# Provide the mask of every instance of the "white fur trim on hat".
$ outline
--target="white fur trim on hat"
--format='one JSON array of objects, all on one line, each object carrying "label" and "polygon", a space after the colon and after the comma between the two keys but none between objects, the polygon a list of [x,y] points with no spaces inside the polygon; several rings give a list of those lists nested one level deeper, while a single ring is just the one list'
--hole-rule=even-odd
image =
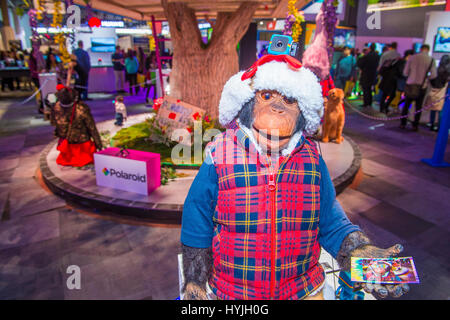
[{"label": "white fur trim on hat", "polygon": [[317,77],[308,69],[304,67],[297,70],[290,69],[285,62],[272,61],[258,67],[258,69],[252,80],[248,79],[244,81],[241,80],[243,72],[240,72],[230,78],[224,87],[219,105],[219,120],[221,124],[225,126],[235,119],[244,104],[254,97],[256,91],[261,90],[275,90],[287,97],[294,98],[298,101],[299,107],[306,121],[305,133],[312,134],[318,129],[323,112],[323,102],[322,89]]},{"label": "white fur trim on hat", "polygon": [[222,125],[226,126],[236,118],[243,105],[254,97],[254,93],[250,86],[251,79],[243,81],[241,79],[243,73],[243,70],[230,78],[226,83],[224,87],[219,105],[219,121]]}]

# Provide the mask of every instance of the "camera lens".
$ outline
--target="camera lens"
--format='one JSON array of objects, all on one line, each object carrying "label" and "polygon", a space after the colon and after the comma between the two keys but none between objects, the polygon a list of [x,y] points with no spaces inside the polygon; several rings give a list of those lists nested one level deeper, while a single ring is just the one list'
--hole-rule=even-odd
[{"label": "camera lens", "polygon": [[280,48],[283,47],[284,43],[282,41],[278,41],[276,44],[276,47]]}]

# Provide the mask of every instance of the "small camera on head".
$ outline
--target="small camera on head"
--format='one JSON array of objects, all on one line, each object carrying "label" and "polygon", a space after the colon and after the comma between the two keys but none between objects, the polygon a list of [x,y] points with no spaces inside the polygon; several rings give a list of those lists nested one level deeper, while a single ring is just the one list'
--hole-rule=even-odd
[{"label": "small camera on head", "polygon": [[282,35],[274,34],[272,36],[269,44],[268,53],[274,55],[289,55],[295,57],[297,56],[298,52],[299,46],[298,42],[293,42],[293,41],[292,37],[286,35]]}]

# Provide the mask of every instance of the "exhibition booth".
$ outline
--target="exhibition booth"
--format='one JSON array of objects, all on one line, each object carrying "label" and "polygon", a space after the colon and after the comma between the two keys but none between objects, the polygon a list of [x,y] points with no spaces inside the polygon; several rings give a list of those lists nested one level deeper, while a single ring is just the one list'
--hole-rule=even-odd
[{"label": "exhibition booth", "polygon": [[[131,117],[123,131],[113,125],[113,120],[99,124],[99,132],[109,132],[108,149],[95,154],[95,171],[78,171],[62,170],[53,162],[58,152],[55,143],[50,144],[41,157],[41,169],[44,180],[55,193],[79,199],[94,206],[104,205],[114,207],[119,211],[125,207],[134,207],[134,212],[143,217],[155,217],[156,212],[161,211],[171,212],[173,221],[179,221],[184,200],[201,162],[188,165],[170,163],[170,149],[176,145],[169,145],[161,149],[159,145],[148,146],[151,134],[145,133],[145,141],[120,141],[127,134],[140,136],[142,128],[157,127],[163,132],[167,127],[159,127],[153,122],[149,123],[148,119],[153,117],[174,123],[190,129],[197,115],[205,121],[203,110],[167,95],[162,102],[157,103],[153,112],[146,115]],[[75,31],[67,29],[67,33],[73,33],[72,46],[81,40],[90,57],[92,66],[89,82],[89,92],[114,92],[114,75],[111,58],[117,44],[124,50],[140,48],[149,54],[150,40],[153,30],[147,25],[141,24],[131,28],[121,20],[103,20],[100,27],[78,27]],[[353,181],[360,167],[360,154],[358,148],[347,136],[342,145],[322,144],[323,153],[330,170],[336,189],[340,192]],[[416,48],[423,43],[432,43],[432,54],[436,59],[449,50],[448,40],[450,12],[440,11],[426,11],[424,39],[416,38],[386,37],[387,42],[398,41],[400,53],[405,48]],[[247,31],[255,33],[256,51],[259,58],[266,55],[273,35],[281,35],[284,31],[286,19],[257,19],[253,24],[255,28]],[[364,35],[359,29],[345,25],[336,27],[333,37],[334,47],[360,48],[369,41],[378,44],[377,50],[381,51],[383,38]],[[304,10],[304,20],[301,24],[302,32],[299,39],[303,50],[307,50],[314,42],[317,36],[317,26],[314,20],[322,4],[311,2]],[[157,21],[154,26],[159,38],[160,55],[173,51],[167,21]],[[199,19],[198,25],[203,43],[210,41],[213,29],[210,22]],[[162,180],[160,173],[166,167],[178,169],[179,176],[173,175],[169,183],[160,186],[156,181]],[[169,63],[163,63],[163,74],[164,87],[168,88],[167,77],[170,72]],[[341,2],[336,9],[337,19],[344,19],[345,7]],[[160,78],[156,76],[158,96],[162,96]],[[52,33],[52,29],[38,28],[40,34]],[[48,75],[49,87],[54,85],[55,80]],[[137,168],[134,173],[126,172],[127,167]],[[366,12],[367,6],[360,6],[359,11]],[[240,44],[242,51],[247,40],[243,40]],[[167,132],[162,139],[168,139]],[[155,213],[146,216],[150,210]],[[116,193],[116,189],[124,191]]]},{"label": "exhibition booth", "polygon": [[[84,49],[88,52],[91,63],[91,69],[89,75],[89,92],[98,92],[109,93],[115,91],[115,79],[112,61],[112,57],[118,44],[125,53],[130,49],[137,51],[141,47],[147,56],[150,52],[150,44],[149,39],[152,34],[152,30],[146,25],[142,25],[137,28],[127,28],[125,23],[120,20],[113,20],[111,21],[102,21],[101,26],[92,28],[88,26],[73,28],[65,28],[62,30],[70,34],[70,39],[67,40],[67,47],[70,53],[77,48],[78,41],[83,41]],[[162,36],[168,36],[168,26],[163,27],[164,22],[155,22],[155,28],[158,34]],[[51,35],[59,31],[54,28],[39,27],[37,30],[39,34],[44,35],[49,34]],[[170,41],[166,41],[161,49],[161,54],[168,53],[171,49]],[[170,68],[167,62],[163,61],[161,66],[165,74],[170,74]],[[156,77],[158,96],[162,95],[159,77]],[[45,55],[49,47],[43,44],[40,49]],[[167,76],[165,76],[163,81],[167,82]],[[157,72],[156,68],[153,72]]]},{"label": "exhibition booth", "polygon": [[[361,152],[358,146],[344,131],[347,103],[344,89],[334,87],[333,72],[337,52],[345,48],[360,49],[373,42],[380,53],[385,44],[397,41],[399,52],[429,43],[436,61],[450,51],[450,12],[414,8],[426,17],[423,36],[407,36],[407,32],[384,33],[383,37],[360,29],[369,12],[394,10],[391,1],[379,1],[380,7],[360,6],[358,19],[347,19],[349,9],[344,1],[307,1],[302,11],[295,7],[296,1],[289,1],[288,17],[284,11],[282,18],[262,14],[256,20],[247,12],[248,30],[239,25],[238,15],[222,20],[218,14],[214,22],[208,17],[197,21],[193,10],[188,10],[192,15],[177,15],[165,8],[168,21],[156,20],[154,14],[144,23],[144,13],[141,21],[110,15],[111,20],[96,18],[98,24],[78,26],[57,28],[35,25],[33,43],[45,55],[50,47],[69,57],[80,41],[91,59],[88,93],[109,93],[102,103],[111,103],[111,94],[116,92],[112,55],[118,45],[124,51],[143,51],[147,56],[156,51],[157,67],[148,70],[155,74],[157,99],[145,105],[138,93],[114,97],[113,105],[101,122],[96,123],[87,103],[80,103],[74,89],[58,83],[55,73],[39,73],[40,91],[55,130],[55,139],[46,145],[39,158],[39,178],[51,192],[99,216],[142,224],[182,225],[193,211],[203,216],[214,215],[214,237],[223,237],[220,254],[234,259],[235,249],[226,252],[225,245],[239,246],[239,237],[251,235],[253,247],[270,257],[270,279],[267,291],[251,298],[304,298],[321,289],[320,283],[341,281],[341,292],[334,290],[328,295],[344,299],[344,286],[349,300],[364,299],[364,294],[356,293],[350,279],[342,278],[347,271],[334,266],[340,250],[357,250],[349,245],[341,245],[350,233],[363,232],[356,227],[337,240],[332,235],[343,230],[334,223],[351,224],[335,197],[347,188],[357,186],[363,178]],[[290,262],[294,276],[286,276],[291,279],[303,277],[308,269],[318,282],[293,294],[276,287],[276,250],[297,246],[301,241],[305,242],[305,254],[289,253],[285,255],[300,257],[301,267]],[[82,165],[62,164],[57,160],[63,155],[78,156],[70,148],[82,148],[85,143],[91,144],[91,162]],[[197,28],[196,44],[189,43],[192,39],[183,32]],[[183,224],[182,229],[190,224],[199,231],[201,222],[194,219]],[[365,242],[357,248],[372,246],[362,235],[354,243]],[[168,1],[165,5],[179,6],[180,12],[187,8],[183,3]],[[319,215],[321,219],[320,231],[329,235],[327,248],[319,231]],[[319,261],[337,244],[335,255]],[[10,70],[25,77],[29,69]],[[358,259],[380,259],[367,253]],[[137,85],[149,84],[149,79],[138,79]],[[315,264],[310,266],[306,255],[313,255]],[[49,93],[56,93],[53,102],[46,101]],[[227,30],[229,21],[234,21],[237,26]],[[223,295],[224,299],[234,296],[231,291]],[[408,272],[398,269],[399,275],[404,276]],[[172,73],[172,57],[177,60]],[[229,273],[241,277],[240,270]],[[1,76],[10,72],[3,67]],[[260,12],[269,11],[266,4]],[[127,114],[127,106],[135,108]],[[77,139],[70,139],[74,130]],[[231,37],[224,31],[234,31]],[[58,36],[65,39],[58,44]],[[415,278],[407,283],[418,283]]]},{"label": "exhibition booth", "polygon": [[358,7],[356,45],[357,48],[363,48],[366,44],[377,43],[377,50],[380,52],[387,43],[397,42],[398,46],[397,51],[402,55],[407,50],[413,49],[415,52],[419,52],[421,44],[428,44],[430,47],[430,53],[435,59],[439,60],[442,55],[450,52],[447,46],[442,43],[448,43],[448,37],[450,25],[450,12],[445,10],[445,1],[425,1],[419,5],[416,1],[399,1],[387,2],[375,1],[368,6],[367,1],[361,1]]}]

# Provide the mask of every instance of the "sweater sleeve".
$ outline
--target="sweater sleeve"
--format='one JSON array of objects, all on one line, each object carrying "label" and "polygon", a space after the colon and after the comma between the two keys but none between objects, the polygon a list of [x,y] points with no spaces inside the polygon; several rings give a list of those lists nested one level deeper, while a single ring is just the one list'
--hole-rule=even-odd
[{"label": "sweater sleeve", "polygon": [[218,178],[214,164],[210,161],[205,160],[191,186],[184,204],[182,217],[181,242],[186,246],[198,248],[209,248],[212,242],[214,226],[212,220],[217,201],[218,191]]},{"label": "sweater sleeve", "polygon": [[348,234],[360,230],[358,226],[352,224],[347,217],[342,207],[336,198],[335,189],[324,160],[320,157],[321,185],[320,216],[319,225],[319,242],[321,246],[335,258],[339,251],[342,243]]}]

